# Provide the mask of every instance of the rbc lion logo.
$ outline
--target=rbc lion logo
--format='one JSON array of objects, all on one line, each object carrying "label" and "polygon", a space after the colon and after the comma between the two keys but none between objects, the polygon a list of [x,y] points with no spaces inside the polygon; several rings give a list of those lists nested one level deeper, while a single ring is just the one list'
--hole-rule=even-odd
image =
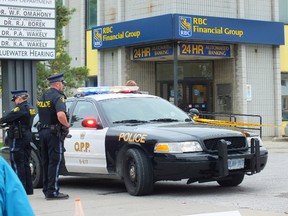
[{"label": "rbc lion logo", "polygon": [[103,43],[102,38],[102,28],[97,28],[99,29],[93,29],[92,36],[93,34],[93,47],[101,47],[102,45],[102,41]]},{"label": "rbc lion logo", "polygon": [[179,19],[179,35],[183,37],[188,37],[192,36],[192,18],[190,17],[186,17],[180,16]]}]

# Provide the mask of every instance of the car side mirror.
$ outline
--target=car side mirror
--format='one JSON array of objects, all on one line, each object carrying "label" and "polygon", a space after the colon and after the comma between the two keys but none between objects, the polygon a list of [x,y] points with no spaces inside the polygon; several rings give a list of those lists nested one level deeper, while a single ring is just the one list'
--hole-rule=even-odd
[{"label": "car side mirror", "polygon": [[189,110],[189,115],[192,117],[196,116],[200,116],[200,113],[198,109],[194,108],[193,108]]},{"label": "car side mirror", "polygon": [[103,127],[99,124],[98,124],[97,120],[94,118],[85,118],[82,122],[82,126],[88,128],[95,128],[100,129]]}]

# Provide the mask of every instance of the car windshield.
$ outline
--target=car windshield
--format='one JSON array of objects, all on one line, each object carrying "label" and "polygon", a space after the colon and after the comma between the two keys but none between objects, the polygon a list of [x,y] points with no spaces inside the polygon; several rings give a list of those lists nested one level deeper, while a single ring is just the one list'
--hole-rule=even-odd
[{"label": "car windshield", "polygon": [[178,122],[191,121],[188,115],[180,109],[167,101],[161,98],[143,97],[133,97],[129,98],[120,98],[111,100],[104,100],[99,103],[103,109],[109,122],[113,124],[135,123],[142,124],[140,123]]}]

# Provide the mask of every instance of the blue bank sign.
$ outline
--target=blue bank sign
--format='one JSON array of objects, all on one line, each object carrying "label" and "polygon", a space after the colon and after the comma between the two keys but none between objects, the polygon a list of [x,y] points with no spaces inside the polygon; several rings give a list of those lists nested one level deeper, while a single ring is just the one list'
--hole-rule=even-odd
[{"label": "blue bank sign", "polygon": [[165,15],[142,19],[102,26],[98,26],[92,29],[92,49],[101,49],[122,46],[126,46],[147,43],[172,40],[189,41],[191,42],[197,40],[215,42],[248,43],[257,44],[280,45],[284,44],[284,24],[279,22],[258,21],[252,20],[237,19],[190,15],[178,14],[167,14]]},{"label": "blue bank sign", "polygon": [[215,57],[230,58],[231,56],[231,49],[230,45],[210,44],[206,44],[186,43],[179,43],[179,51],[180,55],[196,56]]},{"label": "blue bank sign", "polygon": [[[182,56],[198,56],[213,57],[230,58],[231,56],[231,46],[229,45],[217,44],[209,44],[191,43],[187,42],[187,43],[180,42],[178,48],[177,52]],[[173,43],[168,43],[166,44],[149,45],[145,46],[137,47],[133,47],[132,52],[132,59],[135,60],[146,59],[150,58],[168,56],[172,57],[174,53],[173,47]]]},{"label": "blue bank sign", "polygon": [[165,15],[154,17],[137,20],[96,27],[92,29],[92,49],[100,49],[113,47],[130,45],[149,42],[154,41],[159,41],[168,40],[172,38],[172,33],[173,29],[171,28],[172,20],[172,15],[168,14],[170,15]]},{"label": "blue bank sign", "polygon": [[138,47],[133,48],[133,52],[132,59],[135,60],[149,58],[167,56],[172,56],[173,54],[173,44],[171,43],[167,43],[169,44],[161,44],[148,46]]},{"label": "blue bank sign", "polygon": [[175,39],[182,40],[200,40],[217,41],[224,42],[243,43],[266,44],[275,45],[279,45],[284,44],[284,24],[279,22],[258,21],[252,20],[236,19],[226,18],[222,18],[203,16],[195,16],[183,15],[175,14],[173,19],[175,28],[173,30],[175,34]]}]

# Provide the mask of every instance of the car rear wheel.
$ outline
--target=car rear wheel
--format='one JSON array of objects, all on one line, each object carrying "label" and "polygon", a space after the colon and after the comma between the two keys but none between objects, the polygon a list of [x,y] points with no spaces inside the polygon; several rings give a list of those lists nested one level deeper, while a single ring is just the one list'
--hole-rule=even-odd
[{"label": "car rear wheel", "polygon": [[30,165],[31,172],[33,184],[34,189],[35,188],[41,188],[43,184],[42,179],[42,171],[40,157],[34,149],[33,148],[31,152]]},{"label": "car rear wheel", "polygon": [[144,153],[143,151],[133,148],[127,150],[125,157],[123,171],[124,182],[127,190],[129,194],[136,196],[146,195],[152,193],[154,188],[154,184],[152,167],[150,162],[147,157]]},{"label": "car rear wheel", "polygon": [[218,180],[217,182],[220,186],[227,187],[231,187],[236,186],[242,183],[242,182],[244,178],[245,173],[243,172],[241,173],[237,173],[228,175],[228,176],[221,180]]}]

